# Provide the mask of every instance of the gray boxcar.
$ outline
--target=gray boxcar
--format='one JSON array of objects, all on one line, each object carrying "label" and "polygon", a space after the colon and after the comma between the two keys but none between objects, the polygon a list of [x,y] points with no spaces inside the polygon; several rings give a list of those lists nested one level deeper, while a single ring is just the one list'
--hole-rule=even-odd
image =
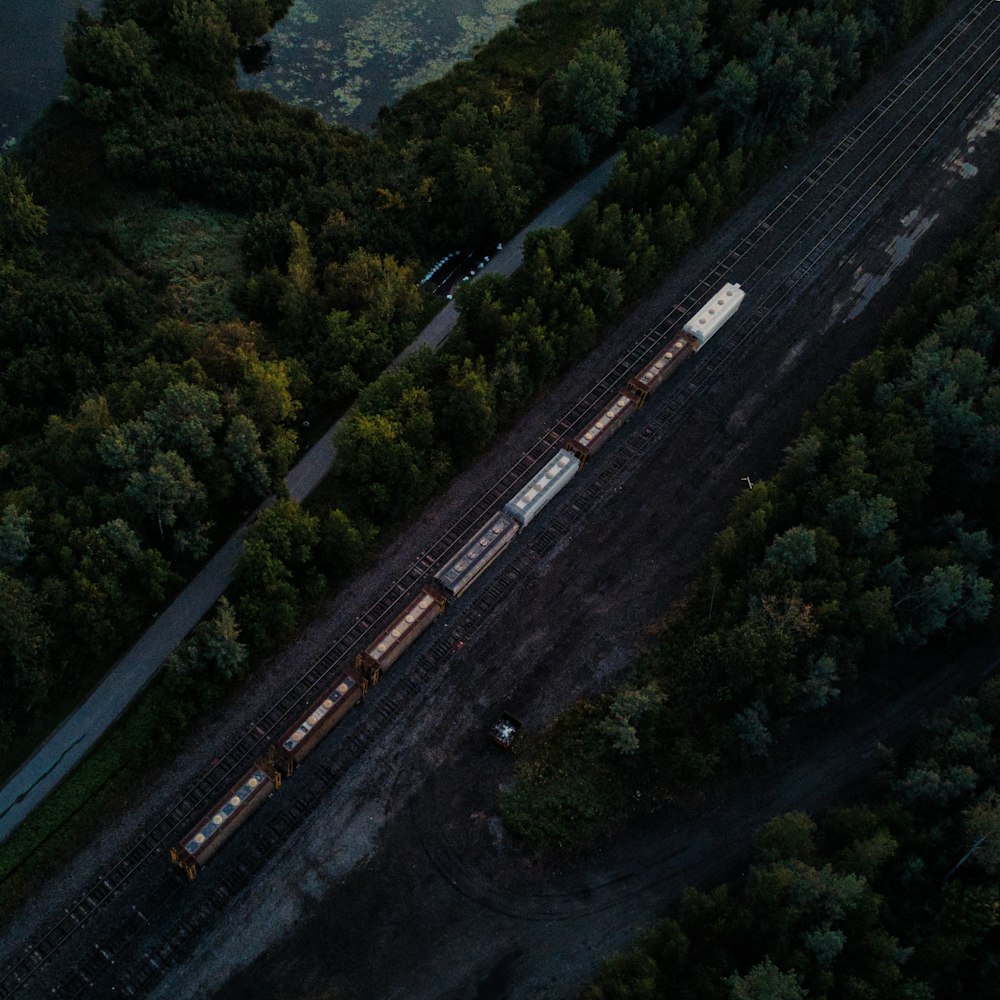
[{"label": "gray boxcar", "polygon": [[444,568],[434,578],[453,596],[460,596],[499,556],[514,540],[520,528],[520,524],[504,512],[499,511],[471,537],[466,541],[458,552],[452,555]]},{"label": "gray boxcar", "polygon": [[580,460],[565,449],[561,449],[550,463],[518,494],[505,504],[504,511],[524,526],[529,524],[554,497],[573,477],[580,468]]}]

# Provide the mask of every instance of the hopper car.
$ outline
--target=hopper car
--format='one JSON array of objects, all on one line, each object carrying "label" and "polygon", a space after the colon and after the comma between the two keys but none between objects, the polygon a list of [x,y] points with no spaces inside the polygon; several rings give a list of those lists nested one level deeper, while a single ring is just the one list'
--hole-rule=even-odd
[{"label": "hopper car", "polygon": [[268,762],[262,761],[255,764],[195,826],[182,841],[171,849],[170,856],[172,861],[194,880],[200,867],[213,857],[218,851],[281,784],[281,776]]},{"label": "hopper car", "polygon": [[377,683],[384,671],[388,670],[445,609],[447,599],[434,588],[426,586],[404,609],[391,624],[376,640],[357,655],[355,665],[373,684]]},{"label": "hopper car", "polygon": [[286,777],[290,777],[296,767],[319,743],[323,738],[362,697],[367,690],[368,682],[353,669],[337,678],[310,707],[305,716],[286,731],[274,746],[272,759],[275,767]]},{"label": "hopper car", "polygon": [[[457,599],[472,586],[583,467],[586,463],[678,368],[689,360],[738,311],[745,295],[739,284],[728,283],[720,289],[643,369],[634,374],[610,402],[575,436],[449,557],[427,585],[419,591],[374,641],[358,652],[352,667],[341,672],[308,709],[170,852],[172,861],[194,878],[199,870],[268,798],[379,679],[445,611],[449,599]],[[512,722],[510,740],[520,723],[502,716],[498,722]],[[502,745],[510,745],[497,737],[509,733],[506,728],[492,736]]]}]

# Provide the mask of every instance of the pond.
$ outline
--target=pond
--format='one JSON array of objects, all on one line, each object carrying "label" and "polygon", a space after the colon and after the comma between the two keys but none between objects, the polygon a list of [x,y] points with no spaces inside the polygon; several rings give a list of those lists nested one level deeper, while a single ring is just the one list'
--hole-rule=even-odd
[{"label": "pond", "polygon": [[[405,91],[444,73],[455,62],[471,55],[475,47],[512,23],[524,0],[298,0],[270,37],[272,61],[261,73],[242,77],[242,85],[267,90],[282,100],[313,109],[329,121],[364,129],[374,121],[381,106],[396,101]],[[81,0],[0,0],[0,146],[17,138],[59,93],[65,76],[61,34]],[[83,6],[96,13],[100,0],[82,0]]]},{"label": "pond", "polygon": [[64,26],[73,17],[78,6],[83,6],[95,12],[100,0],[25,0],[0,0],[0,147],[22,134],[47,105],[58,96],[65,76],[62,48],[62,34]]},{"label": "pond", "polygon": [[314,109],[328,120],[360,128],[373,123],[381,106],[392,103],[408,90],[443,74],[456,62],[471,55],[475,47],[514,22],[516,12],[527,0],[297,0],[291,11],[270,36],[272,48],[271,65],[261,73],[243,79],[245,85],[261,88],[288,102]]}]

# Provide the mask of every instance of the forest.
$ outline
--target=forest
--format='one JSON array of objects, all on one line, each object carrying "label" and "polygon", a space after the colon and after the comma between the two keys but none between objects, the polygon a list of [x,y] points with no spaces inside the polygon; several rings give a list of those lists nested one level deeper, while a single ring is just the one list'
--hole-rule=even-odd
[{"label": "forest", "polygon": [[579,1000],[651,1000],[668,996],[675,1000],[930,1000],[935,997],[995,997],[1000,949],[998,930],[1000,854],[1000,742],[1000,684],[993,679],[976,696],[957,699],[939,714],[905,753],[885,751],[877,773],[857,799],[814,818],[798,812],[775,817],[757,832],[752,857],[744,874],[718,886],[685,890],[671,917],[644,932],[629,953],[606,962],[596,982],[583,991]]},{"label": "forest", "polygon": [[[288,639],[320,598],[378,551],[377,547],[592,345],[611,321],[809,135],[807,131],[939,10],[935,0],[850,0],[793,6],[748,0],[542,0],[521,9],[516,23],[445,77],[384,110],[370,136],[350,131],[237,85],[237,68],[261,58],[261,38],[290,5],[285,0],[106,0],[99,18],[81,12],[66,34],[67,89],[12,158],[0,159],[0,654],[6,685],[0,713],[0,769],[8,773],[132,642],[219,541],[264,498],[274,493],[310,435],[350,407],[333,474],[305,508],[281,499],[259,517],[229,595],[174,656],[164,681],[147,696],[145,720],[113,762],[98,767],[78,801],[122,771],[160,753],[202,711],[233,691],[266,652]],[[421,353],[400,369],[382,370],[442,303],[417,282],[431,263],[458,247],[474,251],[506,238],[555,192],[618,142],[625,151],[607,192],[566,229],[533,233],[519,274],[473,282],[459,296],[463,322],[442,354]],[[895,571],[911,587],[909,629],[922,629],[920,583],[948,553],[940,585],[958,587],[955,615],[975,616],[989,597],[974,570],[985,558],[977,509],[971,502],[922,544],[929,552]],[[815,555],[816,576],[841,559],[825,524],[796,531],[791,510],[771,510],[761,489],[756,521],[789,526],[771,565],[775,592]],[[806,601],[771,607],[741,626],[735,585],[724,601],[733,628],[775,643],[780,632],[797,652],[822,615]],[[783,705],[800,697],[792,679],[771,697],[734,689],[729,704],[765,745]],[[852,671],[858,637],[850,633],[841,648],[814,649],[816,696]],[[881,563],[855,596],[877,620],[894,584]],[[859,443],[857,503],[886,525],[903,513],[869,494]],[[751,545],[742,535],[713,555],[720,573],[735,573]],[[684,104],[688,113],[682,134],[665,138],[646,127]],[[901,458],[897,474],[919,478],[926,441],[911,442],[914,470]],[[710,772],[718,749],[707,749],[702,771]],[[52,817],[40,821],[49,835],[63,826]],[[885,360],[896,379],[899,355]]]}]

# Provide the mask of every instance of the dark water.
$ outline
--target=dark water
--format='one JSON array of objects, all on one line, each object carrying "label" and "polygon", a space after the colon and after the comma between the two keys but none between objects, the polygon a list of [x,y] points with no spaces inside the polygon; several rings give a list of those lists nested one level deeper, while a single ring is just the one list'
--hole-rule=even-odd
[{"label": "dark water", "polygon": [[62,34],[65,24],[72,19],[79,5],[96,12],[100,0],[35,0],[0,0],[0,146],[17,138],[50,102],[58,96],[65,76],[62,48]]},{"label": "dark water", "polygon": [[[373,121],[381,105],[390,104],[408,89],[444,73],[454,62],[470,56],[475,46],[513,22],[517,8],[527,0],[296,0],[290,14],[271,35],[272,62],[264,72],[244,79],[244,85],[263,88],[283,100],[314,109],[329,120],[363,128]],[[80,4],[96,13],[101,0],[0,0],[0,146],[16,139],[60,92],[65,75],[62,51],[62,30]]]}]

